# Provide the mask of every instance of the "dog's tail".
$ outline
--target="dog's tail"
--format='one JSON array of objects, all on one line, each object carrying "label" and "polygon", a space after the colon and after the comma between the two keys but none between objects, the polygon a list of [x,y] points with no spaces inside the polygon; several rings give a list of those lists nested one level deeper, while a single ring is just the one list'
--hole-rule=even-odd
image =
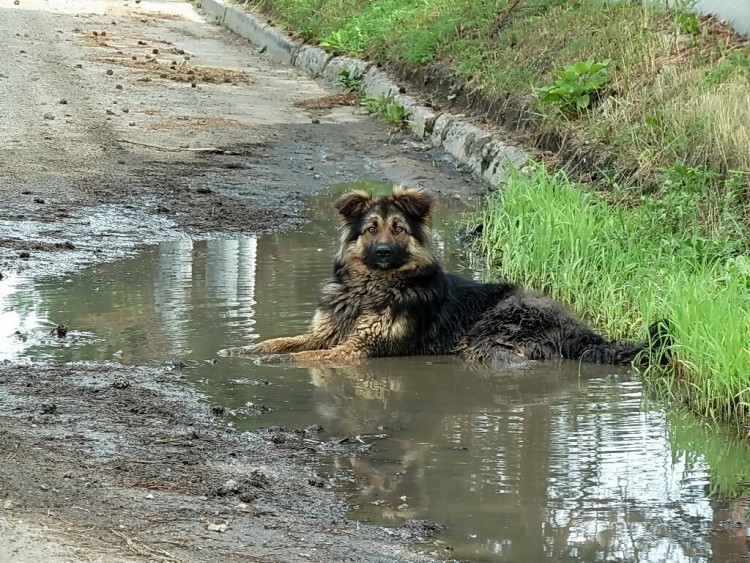
[{"label": "dog's tail", "polygon": [[662,319],[651,324],[648,329],[648,334],[647,349],[649,353],[647,359],[650,363],[663,366],[668,365],[672,359],[672,348],[674,343],[674,339],[672,335],[673,326],[669,319]]},{"label": "dog's tail", "polygon": [[666,318],[651,324],[648,329],[648,338],[644,341],[639,342],[617,341],[608,341],[595,334],[581,335],[573,341],[567,341],[563,347],[563,356],[567,358],[591,363],[608,364],[629,364],[634,362],[648,364],[667,365],[671,359],[671,349],[673,342],[671,331],[672,325]]}]

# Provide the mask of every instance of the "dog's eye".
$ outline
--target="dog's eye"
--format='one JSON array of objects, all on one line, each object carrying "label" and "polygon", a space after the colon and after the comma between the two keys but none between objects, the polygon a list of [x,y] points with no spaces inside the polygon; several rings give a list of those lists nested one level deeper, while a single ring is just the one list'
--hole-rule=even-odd
[{"label": "dog's eye", "polygon": [[405,230],[404,228],[398,225],[396,226],[395,226],[393,230],[395,234],[400,234],[404,232]]},{"label": "dog's eye", "polygon": [[373,234],[374,234],[377,232],[377,228],[373,225],[374,226],[370,226],[366,229],[368,233]]}]

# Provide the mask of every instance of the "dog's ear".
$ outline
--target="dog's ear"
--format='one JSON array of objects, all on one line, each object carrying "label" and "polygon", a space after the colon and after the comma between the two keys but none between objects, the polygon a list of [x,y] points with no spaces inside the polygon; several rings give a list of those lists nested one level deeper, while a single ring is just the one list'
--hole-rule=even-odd
[{"label": "dog's ear", "polygon": [[425,220],[430,216],[434,202],[434,199],[432,195],[420,188],[407,188],[401,185],[397,185],[393,187],[392,196],[395,203],[405,212],[415,218],[421,220]]},{"label": "dog's ear", "polygon": [[372,196],[367,192],[359,190],[355,190],[340,197],[334,202],[334,206],[341,216],[344,222],[351,222],[363,215],[369,209],[372,202]]}]

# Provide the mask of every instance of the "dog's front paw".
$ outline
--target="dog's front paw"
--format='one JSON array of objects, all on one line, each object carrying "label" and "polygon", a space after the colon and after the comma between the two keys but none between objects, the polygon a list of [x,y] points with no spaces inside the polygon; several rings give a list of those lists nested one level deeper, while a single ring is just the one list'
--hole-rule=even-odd
[{"label": "dog's front paw", "polygon": [[226,357],[233,356],[245,356],[256,355],[258,352],[259,345],[254,345],[242,346],[236,347],[232,347],[219,350],[217,353],[220,356]]},{"label": "dog's front paw", "polygon": [[262,355],[254,359],[253,361],[256,365],[261,366],[269,365],[290,364],[294,362],[293,354],[269,354],[267,355]]}]

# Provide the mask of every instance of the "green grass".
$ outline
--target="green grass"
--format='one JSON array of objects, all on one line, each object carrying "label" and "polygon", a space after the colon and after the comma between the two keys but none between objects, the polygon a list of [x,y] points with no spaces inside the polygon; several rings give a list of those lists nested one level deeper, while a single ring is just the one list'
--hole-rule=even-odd
[{"label": "green grass", "polygon": [[386,96],[381,94],[378,98],[366,96],[359,103],[365,110],[368,115],[375,115],[381,123],[390,125],[391,132],[395,132],[400,130],[407,125],[410,117],[409,111],[393,99],[390,95]]},{"label": "green grass", "polygon": [[684,396],[696,412],[716,419],[744,423],[750,420],[750,257],[745,252],[749,233],[730,218],[715,217],[710,232],[696,218],[713,205],[710,194],[675,203],[667,192],[659,199],[645,198],[639,206],[630,209],[608,203],[601,196],[572,183],[564,173],[550,174],[539,166],[532,171],[514,176],[504,191],[490,196],[485,210],[479,213],[483,228],[477,244],[483,268],[491,276],[515,280],[571,304],[573,309],[612,338],[643,338],[648,324],[662,318],[670,318],[675,341],[673,365],[666,371],[647,371],[648,380],[661,389]]}]

